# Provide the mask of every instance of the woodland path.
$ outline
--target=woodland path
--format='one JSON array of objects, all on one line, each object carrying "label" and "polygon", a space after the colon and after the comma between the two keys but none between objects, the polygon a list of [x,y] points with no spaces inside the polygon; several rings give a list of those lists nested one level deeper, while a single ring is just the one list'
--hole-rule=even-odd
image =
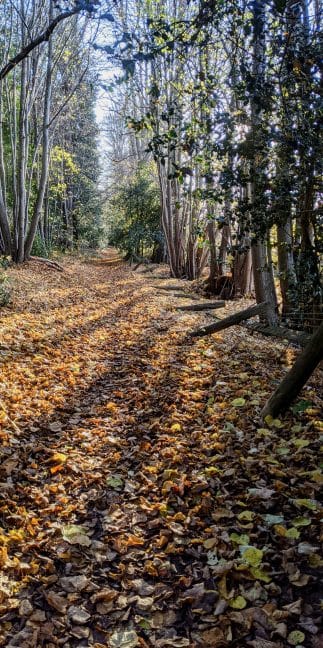
[{"label": "woodland path", "polygon": [[1,433],[2,448],[0,520],[0,598],[1,646],[71,648],[87,646],[181,648],[229,646],[267,648],[297,645],[319,648],[322,641],[318,627],[318,491],[321,479],[317,464],[319,419],[318,372],[309,383],[296,412],[291,412],[283,419],[260,424],[259,412],[273,386],[294,356],[294,349],[235,327],[212,337],[189,342],[186,332],[210,319],[203,313],[178,312],[174,307],[187,302],[155,288],[162,282],[146,273],[133,272],[127,267],[66,261],[62,275],[38,264],[10,271],[16,286],[13,306],[0,311]]}]

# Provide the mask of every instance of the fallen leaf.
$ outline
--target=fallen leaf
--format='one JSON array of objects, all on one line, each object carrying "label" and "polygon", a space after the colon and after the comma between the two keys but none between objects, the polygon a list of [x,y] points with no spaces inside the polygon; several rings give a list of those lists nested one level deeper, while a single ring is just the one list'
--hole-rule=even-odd
[{"label": "fallen leaf", "polygon": [[305,640],[305,634],[300,631],[296,630],[289,633],[287,639],[288,643],[293,646],[296,646],[300,644]]},{"label": "fallen leaf", "polygon": [[110,648],[134,648],[139,645],[139,638],[136,632],[132,630],[128,631],[124,631],[115,631],[109,639],[109,644]]},{"label": "fallen leaf", "polygon": [[87,534],[88,530],[79,525],[67,525],[62,528],[61,531],[63,539],[70,544],[75,545],[73,544],[78,544],[85,547],[89,547],[91,545],[91,541]]},{"label": "fallen leaf", "polygon": [[229,600],[229,606],[234,609],[239,610],[243,609],[247,606],[247,602],[245,598],[244,597],[239,595],[239,596]]},{"label": "fallen leaf", "polygon": [[240,549],[242,556],[242,561],[252,567],[259,567],[262,561],[263,557],[263,551],[258,549],[255,547],[248,546],[246,547],[241,547]]},{"label": "fallen leaf", "polygon": [[44,595],[48,604],[53,608],[63,615],[66,611],[68,606],[68,602],[66,598],[64,598],[56,593],[52,591],[44,591]]}]

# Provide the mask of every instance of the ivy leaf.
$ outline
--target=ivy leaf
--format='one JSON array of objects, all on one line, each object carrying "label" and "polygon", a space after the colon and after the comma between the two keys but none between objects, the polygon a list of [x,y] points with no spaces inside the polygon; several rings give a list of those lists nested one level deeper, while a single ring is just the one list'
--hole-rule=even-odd
[{"label": "ivy leaf", "polygon": [[312,402],[305,400],[301,400],[292,406],[290,408],[294,414],[300,413],[305,411],[311,407],[313,406]]}]

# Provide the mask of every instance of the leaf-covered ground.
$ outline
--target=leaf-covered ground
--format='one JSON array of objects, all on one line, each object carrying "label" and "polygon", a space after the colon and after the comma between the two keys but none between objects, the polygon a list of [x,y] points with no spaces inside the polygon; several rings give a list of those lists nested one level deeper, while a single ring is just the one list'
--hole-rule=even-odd
[{"label": "leaf-covered ground", "polygon": [[[212,337],[190,342],[185,334],[211,316],[176,311],[176,305],[189,302],[157,289],[162,280],[121,267],[69,262],[63,275],[36,264],[11,272],[16,288],[13,306],[0,312],[1,403],[0,598],[1,646],[67,648],[88,646],[117,648],[250,646],[257,648],[296,646],[319,648],[323,641],[319,628],[319,491],[322,479],[319,469],[319,369],[294,407],[283,419],[260,423],[259,412],[272,388],[293,360],[295,349],[235,327]],[[241,305],[232,303],[227,310],[235,311]]]}]

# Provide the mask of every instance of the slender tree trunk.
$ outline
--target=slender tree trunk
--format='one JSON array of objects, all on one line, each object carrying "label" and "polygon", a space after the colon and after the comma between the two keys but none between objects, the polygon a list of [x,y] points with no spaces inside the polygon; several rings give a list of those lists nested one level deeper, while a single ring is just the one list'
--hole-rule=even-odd
[{"label": "slender tree trunk", "polygon": [[207,232],[209,244],[210,254],[210,260],[209,275],[207,281],[207,285],[211,293],[216,294],[216,285],[217,278],[219,274],[219,266],[217,257],[216,242],[216,228],[214,220],[211,220],[207,225]]},{"label": "slender tree trunk", "polygon": [[[17,186],[18,195],[17,216],[17,229],[16,236],[17,242],[16,261],[21,264],[24,260],[25,227],[26,211],[26,168],[27,164],[28,132],[27,95],[28,59],[23,59],[21,63],[19,109],[18,147],[18,160],[17,173],[18,177]],[[21,14],[21,24],[22,46],[25,47],[26,35],[26,22],[24,0],[21,0],[20,10]]]},{"label": "slender tree trunk", "polygon": [[291,311],[295,308],[295,291],[297,282],[294,264],[293,253],[292,221],[290,217],[289,217],[284,225],[279,225],[277,228],[277,237],[278,267],[281,293],[282,297],[282,315],[285,319]]},{"label": "slender tree trunk", "polygon": [[2,242],[3,253],[7,255],[11,255],[11,236],[6,201],[6,188],[5,165],[4,160],[3,137],[3,89],[2,84],[4,83],[0,81],[0,227]]},{"label": "slender tree trunk", "polygon": [[240,297],[250,295],[254,290],[254,285],[252,263],[252,256],[249,238],[244,251],[236,251],[234,257],[232,275],[233,273],[233,294]]},{"label": "slender tree trunk", "polygon": [[228,250],[230,246],[231,238],[231,229],[229,224],[225,224],[222,229],[221,236],[221,242],[219,250],[219,274],[223,276],[226,272],[226,262]]},{"label": "slender tree trunk", "polygon": [[277,299],[273,276],[272,268],[269,262],[266,243],[262,241],[257,241],[251,248],[254,281],[256,300],[258,304],[261,303],[266,302],[267,306],[265,311],[261,315],[261,319],[270,326],[277,325],[278,320],[277,311]]},{"label": "slender tree trunk", "polygon": [[[51,101],[52,71],[52,59],[53,51],[52,38],[49,36],[47,59],[47,67],[45,89],[42,134],[42,152],[41,171],[37,196],[29,229],[25,244],[25,249],[24,254],[26,260],[30,256],[34,240],[40,220],[42,212],[47,184],[49,165],[49,128]],[[49,22],[51,22],[53,15],[53,2],[50,0],[49,17]]]},{"label": "slender tree trunk", "polygon": [[[253,5],[253,27],[254,31],[253,46],[253,92],[251,100],[251,137],[254,151],[250,169],[249,198],[253,214],[254,226],[257,231],[259,227],[259,209],[264,201],[262,177],[264,171],[263,167],[265,163],[266,150],[262,132],[263,110],[261,106],[260,92],[265,76],[265,6],[255,1]],[[261,316],[268,325],[274,325],[278,323],[277,306],[277,299],[272,268],[269,259],[265,236],[261,237],[258,232],[257,240],[253,242],[251,249],[255,289],[257,303],[267,302],[266,310]]]}]

